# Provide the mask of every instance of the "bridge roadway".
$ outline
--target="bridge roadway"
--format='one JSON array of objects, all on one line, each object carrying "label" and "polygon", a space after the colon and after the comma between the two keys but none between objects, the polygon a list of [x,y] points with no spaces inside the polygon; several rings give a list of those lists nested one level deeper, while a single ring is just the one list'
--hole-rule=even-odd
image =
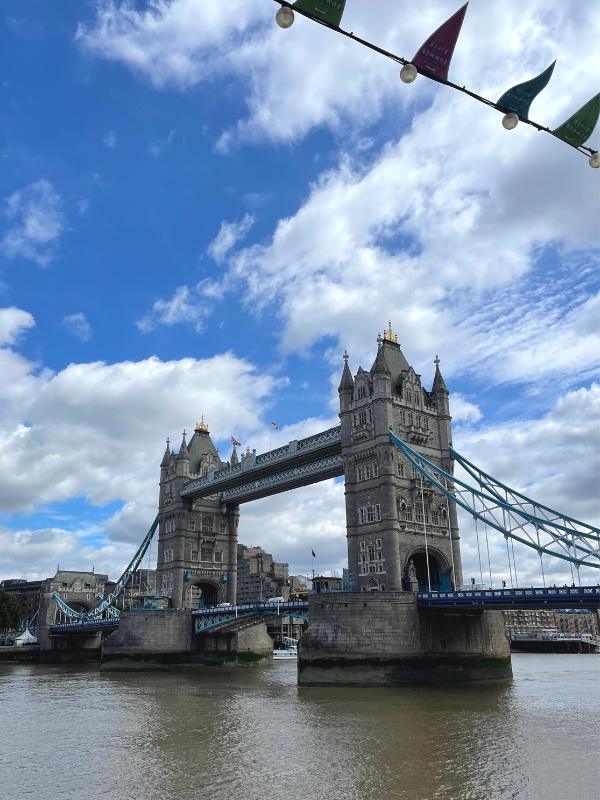
[{"label": "bridge roadway", "polygon": [[259,455],[252,453],[243,456],[239,464],[209,473],[207,477],[191,477],[183,486],[181,496],[192,500],[219,494],[223,503],[239,504],[344,474],[341,453],[341,427],[337,426],[301,440],[294,440],[283,446]]},{"label": "bridge roadway", "polygon": [[[562,608],[600,609],[600,586],[587,587],[555,587],[549,588],[533,587],[529,588],[476,590],[445,592],[418,592],[417,603],[419,608],[435,611],[503,610]],[[262,602],[233,606],[216,606],[192,611],[195,634],[233,624],[242,618],[284,615],[308,619],[308,601],[288,601],[279,603]],[[117,630],[119,620],[111,619],[57,624],[50,627],[50,636],[57,636]]]},{"label": "bridge roadway", "polygon": [[502,610],[565,608],[599,609],[600,605],[600,586],[593,587],[569,587],[498,589],[443,592],[418,592],[417,603],[420,608],[443,610],[493,609]]}]

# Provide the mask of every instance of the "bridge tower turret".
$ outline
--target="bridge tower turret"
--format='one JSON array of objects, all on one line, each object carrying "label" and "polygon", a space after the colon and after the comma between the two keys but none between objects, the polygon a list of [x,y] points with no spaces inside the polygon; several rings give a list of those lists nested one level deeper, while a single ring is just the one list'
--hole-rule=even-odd
[{"label": "bridge tower turret", "polygon": [[389,429],[452,473],[452,462],[449,451],[451,436],[448,391],[440,372],[438,358],[432,393],[423,389],[420,377],[408,363],[390,324],[383,337],[378,337],[378,352],[369,372],[359,368],[353,380],[346,360],[340,386],[340,416],[342,428],[342,452],[344,467],[349,563],[354,591],[391,591],[415,589],[415,579],[422,588],[450,588],[454,576],[457,584],[461,582],[460,555],[455,508],[449,509],[443,494],[421,476],[389,441]]}]

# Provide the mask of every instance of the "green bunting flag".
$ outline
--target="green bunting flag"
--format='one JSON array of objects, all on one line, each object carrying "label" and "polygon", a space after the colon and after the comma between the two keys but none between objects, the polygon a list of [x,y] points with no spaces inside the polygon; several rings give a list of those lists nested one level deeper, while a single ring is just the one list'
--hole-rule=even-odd
[{"label": "green bunting flag", "polygon": [[534,78],[513,87],[503,94],[497,102],[496,105],[503,111],[516,113],[521,120],[527,120],[530,107],[533,100],[547,85],[553,72],[556,62],[556,60],[545,70]]},{"label": "green bunting flag", "polygon": [[335,27],[339,27],[344,12],[345,0],[298,0],[294,4],[295,8],[304,11],[321,20]]},{"label": "green bunting flag", "polygon": [[587,141],[591,135],[598,121],[600,114],[600,92],[596,96],[591,99],[562,124],[553,131],[555,135],[573,146],[578,147]]}]

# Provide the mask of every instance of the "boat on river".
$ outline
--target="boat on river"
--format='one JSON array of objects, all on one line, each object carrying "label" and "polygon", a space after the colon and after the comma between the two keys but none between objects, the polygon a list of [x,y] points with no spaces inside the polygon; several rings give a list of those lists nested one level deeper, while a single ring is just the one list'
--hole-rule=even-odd
[{"label": "boat on river", "polygon": [[290,637],[283,637],[282,644],[284,646],[275,647],[273,650],[273,660],[288,660],[297,659],[297,640]]}]

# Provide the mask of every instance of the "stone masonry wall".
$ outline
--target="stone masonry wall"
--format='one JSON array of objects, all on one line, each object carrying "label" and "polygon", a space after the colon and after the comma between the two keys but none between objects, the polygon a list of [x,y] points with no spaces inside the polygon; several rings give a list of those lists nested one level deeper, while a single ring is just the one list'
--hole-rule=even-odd
[{"label": "stone masonry wall", "polygon": [[304,685],[328,684],[349,685],[392,685],[424,681],[504,679],[511,675],[509,646],[505,634],[501,612],[440,613],[417,609],[415,594],[406,592],[386,592],[382,593],[334,593],[309,599],[310,625],[299,643],[299,684]]}]

